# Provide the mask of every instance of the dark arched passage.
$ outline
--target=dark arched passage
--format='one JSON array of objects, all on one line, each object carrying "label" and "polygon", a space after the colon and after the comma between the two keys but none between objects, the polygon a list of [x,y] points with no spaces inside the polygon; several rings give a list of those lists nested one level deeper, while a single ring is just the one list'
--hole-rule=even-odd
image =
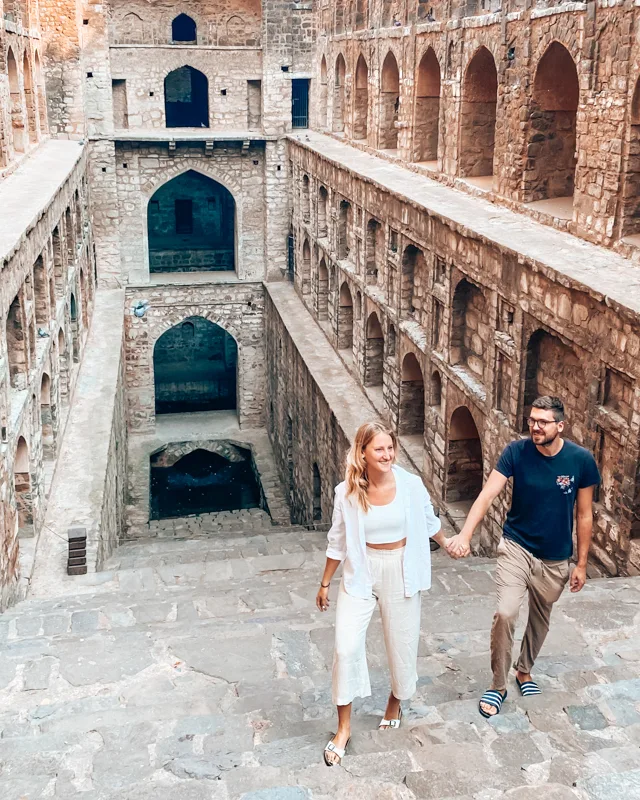
[{"label": "dark arched passage", "polygon": [[163,334],[156,342],[153,355],[156,414],[229,409],[236,409],[237,346],[235,340],[219,326],[201,317],[189,317]]},{"label": "dark arched passage", "polygon": [[235,202],[230,192],[218,182],[196,171],[189,170],[161,186],[148,202],[149,272],[178,272],[230,270],[235,269]]},{"label": "dark arched passage", "polygon": [[165,107],[166,127],[184,127],[209,128],[208,79],[203,73],[189,66],[183,66],[173,71],[166,76],[164,83]]}]

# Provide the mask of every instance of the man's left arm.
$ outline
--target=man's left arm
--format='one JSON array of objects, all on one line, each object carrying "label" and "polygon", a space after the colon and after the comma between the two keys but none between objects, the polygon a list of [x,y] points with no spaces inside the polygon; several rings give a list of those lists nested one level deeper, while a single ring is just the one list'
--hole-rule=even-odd
[{"label": "man's left arm", "polygon": [[593,515],[593,495],[594,485],[578,489],[577,496],[577,563],[571,575],[570,582],[570,590],[574,593],[579,592],[583,587],[586,581],[586,572],[588,557],[592,535]]}]

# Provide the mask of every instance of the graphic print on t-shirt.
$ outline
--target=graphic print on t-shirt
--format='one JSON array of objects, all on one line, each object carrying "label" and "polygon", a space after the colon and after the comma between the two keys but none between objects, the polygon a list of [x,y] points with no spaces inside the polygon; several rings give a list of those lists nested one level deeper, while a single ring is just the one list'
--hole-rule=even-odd
[{"label": "graphic print on t-shirt", "polygon": [[556,483],[560,488],[563,494],[571,494],[575,480],[574,476],[563,475],[559,475],[556,480]]}]

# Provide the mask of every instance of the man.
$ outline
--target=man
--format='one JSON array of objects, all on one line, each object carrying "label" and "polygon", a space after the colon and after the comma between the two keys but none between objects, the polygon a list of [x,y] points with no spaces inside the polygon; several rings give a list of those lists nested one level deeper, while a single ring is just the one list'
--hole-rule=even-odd
[{"label": "man", "polygon": [[479,701],[479,711],[485,718],[498,714],[507,695],[506,687],[511,658],[514,631],[525,592],[529,594],[529,616],[518,660],[515,664],[517,685],[523,697],[542,693],[530,673],[547,634],[552,607],[559,598],[569,578],[569,561],[573,551],[572,533],[574,507],[577,502],[577,562],[570,579],[571,592],[579,592],[585,584],[587,562],[592,532],[592,511],[593,491],[600,478],[595,460],[589,450],[561,437],[564,426],[564,406],[560,397],[542,396],[533,402],[528,422],[531,438],[511,442],[505,449],[472,508],[460,533],[449,539],[446,548],[450,555],[461,558],[469,555],[471,537],[496,497],[503,491],[510,477],[513,481],[512,503],[504,524],[503,537],[499,543],[495,579],[497,590],[497,608],[491,629],[491,666],[493,673],[493,684]]}]

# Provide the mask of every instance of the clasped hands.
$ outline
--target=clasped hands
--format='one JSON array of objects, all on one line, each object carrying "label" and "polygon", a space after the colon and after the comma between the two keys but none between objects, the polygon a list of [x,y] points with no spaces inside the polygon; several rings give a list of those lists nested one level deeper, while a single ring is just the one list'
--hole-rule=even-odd
[{"label": "clasped hands", "polygon": [[468,541],[459,534],[457,534],[446,540],[444,545],[445,549],[449,556],[455,559],[462,558],[469,556],[471,551]]}]

